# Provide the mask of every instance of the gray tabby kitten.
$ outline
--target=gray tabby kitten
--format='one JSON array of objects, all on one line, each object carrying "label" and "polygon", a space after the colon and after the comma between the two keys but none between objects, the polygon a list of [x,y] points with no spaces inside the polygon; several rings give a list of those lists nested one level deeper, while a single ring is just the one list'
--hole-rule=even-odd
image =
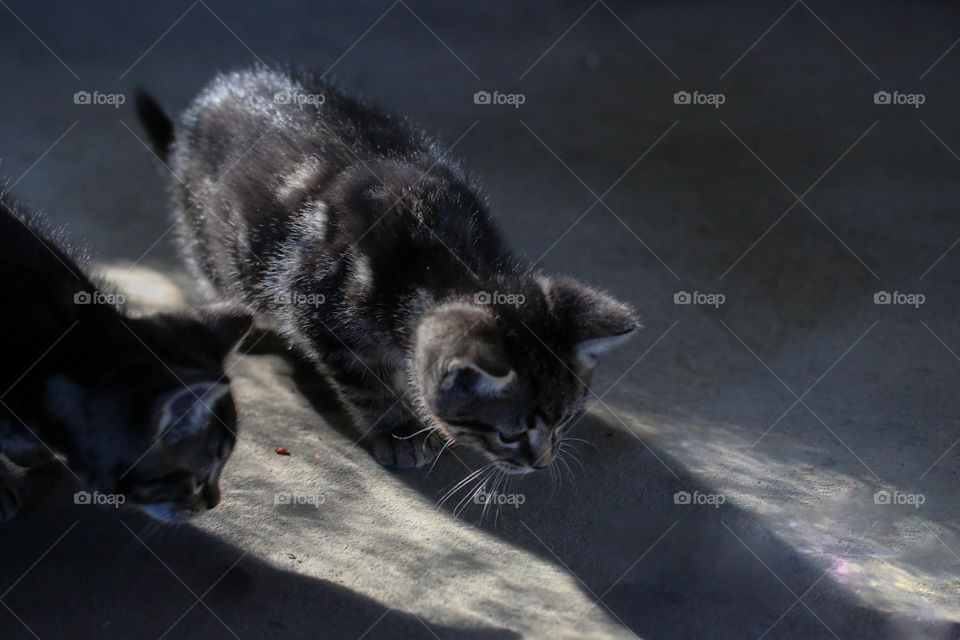
[{"label": "gray tabby kitten", "polygon": [[138,111],[159,155],[169,165],[180,246],[192,270],[214,296],[251,305],[332,380],[380,464],[414,468],[432,461],[441,442],[470,445],[484,452],[501,472],[520,474],[547,467],[556,458],[564,431],[582,412],[588,383],[598,356],[634,332],[638,324],[630,308],[605,294],[569,278],[533,273],[506,248],[477,188],[425,133],[344,93],[307,72],[257,68],[218,76],[195,99],[175,128],[156,102],[145,93],[138,94]]},{"label": "gray tabby kitten", "polygon": [[18,205],[0,189],[0,298],[12,306],[0,316],[0,471],[0,523],[13,517],[21,506],[9,463],[30,468],[61,463],[90,491],[106,494],[162,520],[181,520],[216,506],[220,498],[218,479],[235,443],[236,413],[222,362],[251,326],[252,317],[246,310],[225,306],[129,318],[114,302],[121,300],[117,291],[87,275],[60,233],[50,230],[42,219]]}]

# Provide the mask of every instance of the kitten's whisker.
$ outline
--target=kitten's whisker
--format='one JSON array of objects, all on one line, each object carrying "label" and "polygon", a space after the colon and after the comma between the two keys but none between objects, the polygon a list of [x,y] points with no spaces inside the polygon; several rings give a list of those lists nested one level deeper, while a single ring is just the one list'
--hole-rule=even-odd
[{"label": "kitten's whisker", "polygon": [[[501,501],[497,506],[494,518],[494,527],[496,527],[498,522],[499,516],[502,511],[503,507],[503,503]],[[505,474],[504,492],[509,494],[509,487],[511,479],[510,474]]]},{"label": "kitten's whisker", "polygon": [[586,439],[580,438],[574,438],[566,435],[563,439],[564,441],[577,442],[581,442],[586,444],[596,449],[597,449],[596,445],[592,442]]},{"label": "kitten's whisker", "polygon": [[577,445],[571,443],[565,440],[561,440],[559,444],[560,450],[565,450],[569,452],[573,455],[578,456],[582,455]]},{"label": "kitten's whisker", "polygon": [[407,440],[412,438],[422,433],[436,429],[438,427],[431,425],[420,430],[412,434],[405,436],[394,436],[398,439],[403,440]]},{"label": "kitten's whisker", "polygon": [[575,482],[575,477],[572,470],[566,460],[562,453],[557,457],[558,461],[562,463],[570,475],[571,479],[571,482]]},{"label": "kitten's whisker", "polygon": [[495,464],[492,462],[477,469],[469,474],[448,491],[439,502],[437,506],[441,506],[461,488],[483,472]]},{"label": "kitten's whisker", "polygon": [[[502,484],[500,490],[504,496],[509,493],[509,484],[510,478],[509,474],[504,472],[502,478]],[[497,504],[494,510],[494,521],[496,526],[496,521],[499,514],[502,509],[504,502],[498,500]]]},{"label": "kitten's whisker", "polygon": [[503,471],[498,470],[494,478],[491,489],[487,494],[488,499],[486,501],[481,512],[480,521],[480,525],[484,521],[486,513],[490,505],[490,501],[497,495],[497,489],[505,474]]},{"label": "kitten's whisker", "polygon": [[587,474],[587,468],[583,464],[579,458],[571,454],[570,459],[577,463],[580,467],[580,471],[585,477]]},{"label": "kitten's whisker", "polygon": [[428,477],[433,470],[440,458],[443,452],[453,443],[453,439],[447,439],[444,444],[442,448],[438,451],[434,460],[431,466],[426,475]]},{"label": "kitten's whisker", "polygon": [[580,465],[582,470],[584,468],[578,457],[579,452],[575,448],[570,445],[565,446],[561,445],[558,454],[558,458],[564,458],[566,462],[566,458],[572,459]]},{"label": "kitten's whisker", "polygon": [[586,470],[584,465],[580,457],[580,452],[576,448],[571,445],[567,445],[565,449],[563,444],[561,444],[561,453],[568,453],[571,459],[579,465],[583,474],[586,475]]},{"label": "kitten's whisker", "polygon": [[442,507],[445,503],[448,500],[457,493],[459,489],[465,485],[477,475],[483,469],[478,469],[461,480],[453,487],[446,492],[437,503],[437,507]]},{"label": "kitten's whisker", "polygon": [[451,489],[451,491],[455,491],[481,473],[495,464],[491,462],[483,466],[478,468],[466,476]]},{"label": "kitten's whisker", "polygon": [[[501,471],[500,476],[497,480],[497,484],[494,486],[493,495],[506,495],[506,489],[507,483],[510,477],[506,471]],[[503,501],[497,499],[497,507],[493,510],[495,511],[503,506]]]},{"label": "kitten's whisker", "polygon": [[487,499],[481,512],[481,524],[491,500],[496,500],[495,496],[497,495],[498,488],[502,479],[505,474],[502,470],[497,469],[488,480],[482,490],[485,490]]},{"label": "kitten's whisker", "polygon": [[497,475],[494,477],[491,489],[488,493],[488,497],[481,513],[481,524],[485,518],[486,513],[490,505],[491,500],[496,500],[496,496],[498,495],[498,488],[505,474],[502,470],[498,470]]},{"label": "kitten's whisker", "polygon": [[[563,470],[561,467],[557,467],[558,485],[558,491],[562,488],[562,484],[564,476],[563,474]],[[558,456],[557,460],[560,461],[560,456]]]},{"label": "kitten's whisker", "polygon": [[474,497],[477,493],[485,487],[491,475],[495,472],[495,468],[493,469],[489,469],[464,497],[454,510],[454,517],[457,518],[462,511],[469,505],[469,500]]},{"label": "kitten's whisker", "polygon": [[560,450],[567,450],[573,453],[580,453],[580,452],[576,445],[570,443],[564,440],[559,443]]},{"label": "kitten's whisker", "polygon": [[551,491],[549,500],[551,503],[556,496],[559,488],[558,485],[556,470],[552,464],[548,468],[550,481]]}]

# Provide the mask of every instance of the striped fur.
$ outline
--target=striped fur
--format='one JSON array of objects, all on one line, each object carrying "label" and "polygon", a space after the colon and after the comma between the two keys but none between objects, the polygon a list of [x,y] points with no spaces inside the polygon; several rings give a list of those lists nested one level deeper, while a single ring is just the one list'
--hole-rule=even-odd
[{"label": "striped fur", "polygon": [[157,125],[158,104],[145,93],[138,96],[139,109],[161,157],[168,162],[174,178],[170,183],[181,248],[195,275],[220,298],[250,305],[330,378],[381,463],[406,467],[429,462],[436,442],[449,439],[481,449],[505,470],[519,473],[546,466],[555,458],[563,424],[580,413],[592,365],[581,346],[592,340],[590,354],[601,352],[604,341],[630,334],[638,325],[629,307],[572,279],[533,273],[506,248],[477,187],[432,139],[405,121],[353,98],[308,72],[257,68],[217,76],[181,116],[169,145],[164,124]]}]

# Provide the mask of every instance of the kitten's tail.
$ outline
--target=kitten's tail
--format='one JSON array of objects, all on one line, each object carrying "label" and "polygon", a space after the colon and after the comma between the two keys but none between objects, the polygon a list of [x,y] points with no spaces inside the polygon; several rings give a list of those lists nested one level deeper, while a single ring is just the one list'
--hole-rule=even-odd
[{"label": "kitten's tail", "polygon": [[154,151],[161,160],[166,162],[174,139],[174,130],[173,123],[153,96],[144,90],[138,88],[135,93],[135,104],[138,117],[141,123],[146,130],[153,146]]}]

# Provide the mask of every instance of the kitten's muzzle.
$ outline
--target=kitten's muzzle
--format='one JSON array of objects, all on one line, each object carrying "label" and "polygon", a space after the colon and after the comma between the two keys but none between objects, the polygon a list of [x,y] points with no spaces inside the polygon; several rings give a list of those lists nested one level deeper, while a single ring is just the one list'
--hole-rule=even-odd
[{"label": "kitten's muzzle", "polygon": [[513,475],[522,475],[530,473],[534,471],[533,467],[525,465],[521,465],[503,460],[497,460],[495,463],[497,469],[506,473]]},{"label": "kitten's muzzle", "polygon": [[540,470],[544,469],[550,466],[556,457],[557,450],[554,444],[553,436],[538,429],[528,431],[527,446],[530,465],[533,469]]},{"label": "kitten's muzzle", "polygon": [[207,511],[214,508],[221,502],[221,493],[217,484],[208,484],[203,488],[202,495],[203,501]]}]

